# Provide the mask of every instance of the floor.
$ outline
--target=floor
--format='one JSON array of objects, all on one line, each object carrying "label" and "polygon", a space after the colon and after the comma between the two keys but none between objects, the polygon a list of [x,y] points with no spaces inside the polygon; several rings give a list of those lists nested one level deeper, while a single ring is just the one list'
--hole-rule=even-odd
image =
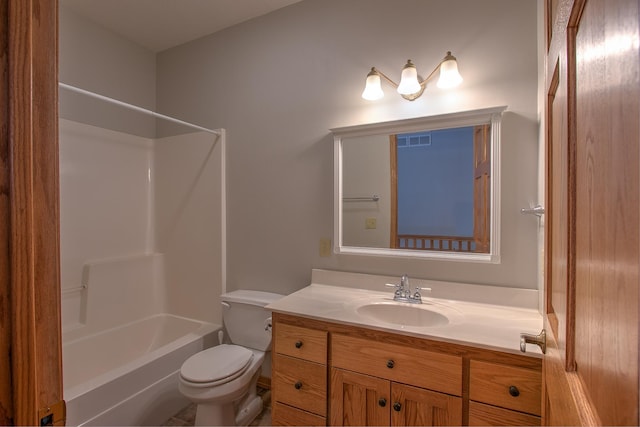
[{"label": "floor", "polygon": [[[162,426],[193,426],[195,420],[196,408],[196,404],[190,404],[168,419]],[[263,410],[249,426],[271,426],[271,420],[270,397],[271,395],[270,390],[258,388],[258,394],[262,397],[264,406],[263,405]]]}]

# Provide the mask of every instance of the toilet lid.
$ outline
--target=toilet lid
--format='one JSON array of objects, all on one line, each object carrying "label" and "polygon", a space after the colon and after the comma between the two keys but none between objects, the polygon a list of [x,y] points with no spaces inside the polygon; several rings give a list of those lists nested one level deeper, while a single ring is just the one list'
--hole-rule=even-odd
[{"label": "toilet lid", "polygon": [[249,365],[254,357],[253,352],[242,346],[234,345],[222,344],[197,353],[185,361],[181,368],[180,375],[186,380],[195,383],[210,383],[214,382],[219,383],[230,381],[241,375]]}]

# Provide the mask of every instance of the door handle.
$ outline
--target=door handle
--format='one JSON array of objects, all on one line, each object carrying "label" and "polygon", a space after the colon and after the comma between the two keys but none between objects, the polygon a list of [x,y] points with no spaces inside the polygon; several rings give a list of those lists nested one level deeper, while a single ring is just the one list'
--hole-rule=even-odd
[{"label": "door handle", "polygon": [[535,344],[539,346],[543,354],[547,353],[546,352],[546,332],[544,329],[537,335],[522,333],[520,335],[520,348],[521,352],[526,352],[526,344],[528,343]]}]

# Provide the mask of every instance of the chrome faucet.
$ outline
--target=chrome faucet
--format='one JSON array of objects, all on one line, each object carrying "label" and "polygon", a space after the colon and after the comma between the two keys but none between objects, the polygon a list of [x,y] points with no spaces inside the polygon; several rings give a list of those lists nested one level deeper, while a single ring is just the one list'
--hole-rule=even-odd
[{"label": "chrome faucet", "polygon": [[409,283],[409,278],[407,274],[401,276],[400,284],[387,284],[384,286],[392,287],[396,288],[394,292],[394,301],[406,302],[411,303],[422,303],[422,298],[420,290],[426,290],[431,291],[431,288],[416,287],[414,292],[412,293]]}]

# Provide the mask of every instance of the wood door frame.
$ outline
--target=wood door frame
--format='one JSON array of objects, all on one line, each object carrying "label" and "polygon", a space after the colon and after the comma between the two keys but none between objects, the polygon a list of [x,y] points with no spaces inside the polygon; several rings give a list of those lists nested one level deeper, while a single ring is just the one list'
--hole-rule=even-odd
[{"label": "wood door frame", "polygon": [[0,265],[9,267],[0,270],[0,300],[4,314],[1,318],[0,350],[8,356],[9,363],[0,367],[0,422],[19,425],[40,425],[42,419],[51,415],[48,421],[61,426],[65,421],[62,382],[59,231],[58,100],[58,0],[6,0],[0,8],[0,18],[3,23],[0,36],[2,55],[0,94],[8,110],[0,118],[0,125],[3,141],[0,146],[3,171],[0,177],[0,213],[4,226],[0,233],[3,250],[0,254]]}]

